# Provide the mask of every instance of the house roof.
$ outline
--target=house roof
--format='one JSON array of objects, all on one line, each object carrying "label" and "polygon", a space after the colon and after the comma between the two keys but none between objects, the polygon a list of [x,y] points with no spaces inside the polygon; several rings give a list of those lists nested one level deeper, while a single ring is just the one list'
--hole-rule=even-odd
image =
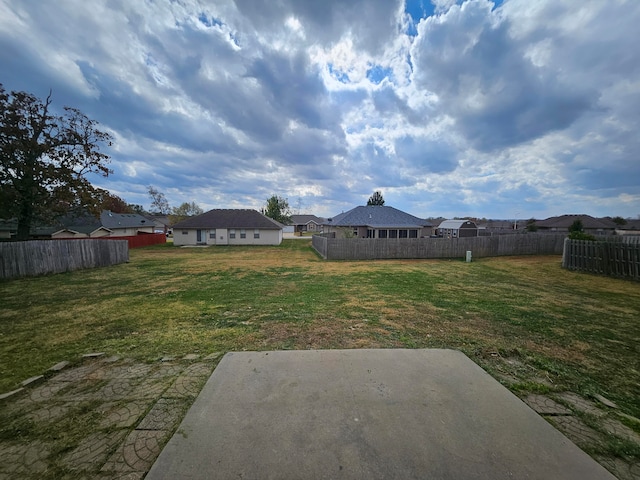
[{"label": "house roof", "polygon": [[138,214],[132,213],[115,213],[108,210],[101,211],[100,222],[102,226],[109,229],[122,228],[129,228],[149,226],[153,226],[153,222]]},{"label": "house roof", "polygon": [[427,220],[419,218],[397,209],[389,206],[359,206],[347,211],[327,220],[326,225],[348,227],[363,226],[379,228],[418,228],[432,226]]},{"label": "house roof", "polygon": [[17,224],[18,224],[17,220],[12,218],[13,219],[0,219],[0,231],[4,231],[15,232],[17,231]]},{"label": "house roof", "polygon": [[472,221],[465,219],[460,220],[446,220],[441,223],[438,228],[441,229],[459,229],[464,226],[467,228],[477,228],[476,224]]},{"label": "house roof", "polygon": [[174,225],[174,229],[187,228],[257,228],[269,230],[279,230],[282,228],[278,223],[255,210],[249,209],[214,209],[200,215],[188,218]]},{"label": "house roof", "polygon": [[167,226],[168,228],[171,224],[170,218],[166,215],[158,215],[148,214],[150,215],[145,215],[145,218],[152,222],[155,226],[162,227]]},{"label": "house roof", "polygon": [[620,230],[640,230],[640,219],[627,219],[625,225],[618,225],[616,228]]},{"label": "house roof", "polygon": [[74,231],[80,233],[90,235],[99,230],[104,230],[111,233],[111,230],[98,224],[93,225],[79,225],[66,227],[64,230]]},{"label": "house roof", "polygon": [[307,224],[313,222],[319,225],[326,222],[326,219],[318,217],[314,215],[291,215],[291,223],[298,225],[303,224]]},{"label": "house roof", "polygon": [[581,214],[579,215],[564,215],[555,217],[551,217],[540,221],[536,221],[536,226],[543,228],[569,228],[576,220],[580,220],[584,229],[615,229],[616,225],[613,221],[604,218],[600,219],[595,218],[588,215]]}]

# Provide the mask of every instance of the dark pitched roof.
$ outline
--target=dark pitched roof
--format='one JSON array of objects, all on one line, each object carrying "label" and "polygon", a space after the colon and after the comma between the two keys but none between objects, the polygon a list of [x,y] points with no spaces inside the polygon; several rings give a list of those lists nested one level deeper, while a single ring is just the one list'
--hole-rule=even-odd
[{"label": "dark pitched roof", "polygon": [[625,225],[619,225],[618,224],[617,229],[624,230],[640,230],[640,219],[627,219]]},{"label": "dark pitched roof", "polygon": [[538,227],[545,228],[568,228],[577,220],[581,221],[584,229],[615,229],[615,223],[607,219],[598,219],[587,215],[582,214],[578,215],[565,215],[547,218],[547,219],[535,222]]},{"label": "dark pitched roof", "polygon": [[325,225],[350,227],[357,226],[367,226],[379,228],[389,227],[394,228],[418,228],[432,225],[427,220],[419,218],[397,209],[389,206],[358,206],[353,209],[338,215],[327,221]]},{"label": "dark pitched roof", "polygon": [[189,218],[175,224],[173,229],[188,228],[254,228],[278,230],[282,228],[278,223],[255,210],[247,209],[214,209],[200,215]]},{"label": "dark pitched roof", "polygon": [[120,228],[147,227],[153,226],[153,222],[138,214],[122,213],[116,213],[106,210],[101,212],[100,218],[100,222],[102,226],[109,229]]}]

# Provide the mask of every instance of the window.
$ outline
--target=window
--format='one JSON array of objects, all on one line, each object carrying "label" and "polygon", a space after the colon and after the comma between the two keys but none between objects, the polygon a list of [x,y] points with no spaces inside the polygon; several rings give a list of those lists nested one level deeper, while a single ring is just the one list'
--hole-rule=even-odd
[{"label": "window", "polygon": [[389,232],[389,238],[397,238],[398,236],[398,230],[392,229],[390,229]]},{"label": "window", "polygon": [[408,231],[404,229],[400,229],[402,230],[399,230],[399,238],[408,238]]},{"label": "window", "polygon": [[385,229],[378,231],[378,238],[387,238],[387,230]]},{"label": "window", "polygon": [[410,229],[412,230],[409,230],[409,238],[418,238],[418,230],[414,229]]},{"label": "window", "polygon": [[212,232],[210,232],[209,237],[211,239],[215,239],[216,237],[216,232],[214,231]]},{"label": "window", "polygon": [[230,229],[229,232],[229,238],[231,239],[235,239],[236,237],[235,229]]},{"label": "window", "polygon": [[255,229],[254,232],[254,239],[259,239],[260,237],[260,231],[259,229]]},{"label": "window", "polygon": [[245,229],[241,229],[240,234],[240,238],[245,239],[246,237],[246,231]]},{"label": "window", "polygon": [[184,230],[182,231],[182,235],[188,235],[188,231]]}]

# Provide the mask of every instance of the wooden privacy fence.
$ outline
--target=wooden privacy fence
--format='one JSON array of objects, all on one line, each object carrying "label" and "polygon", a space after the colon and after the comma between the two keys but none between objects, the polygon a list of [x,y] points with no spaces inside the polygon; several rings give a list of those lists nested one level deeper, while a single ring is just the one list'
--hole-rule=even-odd
[{"label": "wooden privacy fence", "polygon": [[9,279],[23,277],[65,272],[73,270],[106,266],[127,262],[129,258],[128,243],[124,240],[112,240],[87,239],[83,240],[48,240],[0,243],[0,279]]},{"label": "wooden privacy fence", "polygon": [[562,266],[570,270],[575,270],[616,277],[628,278],[636,281],[640,280],[640,242],[632,238],[611,238],[605,241],[590,241],[565,239]]},{"label": "wooden privacy fence", "polygon": [[529,233],[523,234],[505,235],[486,237],[452,238],[382,239],[363,239],[357,238],[341,239],[315,235],[312,240],[313,247],[324,259],[335,260],[397,259],[418,258],[465,258],[467,251],[472,251],[472,257],[483,257],[517,255],[562,255],[565,235],[559,234],[539,234]]},{"label": "wooden privacy fence", "polygon": [[130,249],[147,246],[166,243],[166,235],[162,233],[143,233],[141,232],[136,235],[126,236],[92,237],[94,238],[74,238],[68,240],[126,240]]}]

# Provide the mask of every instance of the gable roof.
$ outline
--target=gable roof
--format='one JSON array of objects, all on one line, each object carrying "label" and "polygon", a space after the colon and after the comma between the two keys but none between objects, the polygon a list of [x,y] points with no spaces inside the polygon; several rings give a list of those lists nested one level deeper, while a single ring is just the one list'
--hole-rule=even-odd
[{"label": "gable roof", "polygon": [[535,222],[538,227],[545,228],[569,228],[576,220],[580,220],[584,229],[615,229],[616,225],[613,221],[606,219],[598,219],[587,215],[581,214],[579,215],[565,215],[547,218],[547,219]]},{"label": "gable roof", "polygon": [[325,222],[325,225],[349,227],[360,226],[365,226],[379,228],[418,228],[432,226],[427,220],[419,218],[397,209],[389,206],[359,206],[340,214]]},{"label": "gable roof", "polygon": [[142,227],[153,227],[153,222],[138,214],[122,213],[114,213],[108,210],[101,211],[100,222],[102,226],[108,229]]},{"label": "gable roof", "polygon": [[477,228],[477,225],[472,221],[465,219],[460,220],[446,220],[440,223],[438,229],[459,229],[463,227],[468,228]]},{"label": "gable roof", "polygon": [[326,219],[318,217],[314,215],[291,215],[291,223],[299,225],[302,224],[307,224],[313,222],[319,225],[327,221]]},{"label": "gable roof", "polygon": [[249,209],[214,209],[197,216],[191,217],[177,223],[173,227],[174,229],[187,228],[247,228],[273,230],[279,230],[282,228],[278,223],[255,210]]}]

